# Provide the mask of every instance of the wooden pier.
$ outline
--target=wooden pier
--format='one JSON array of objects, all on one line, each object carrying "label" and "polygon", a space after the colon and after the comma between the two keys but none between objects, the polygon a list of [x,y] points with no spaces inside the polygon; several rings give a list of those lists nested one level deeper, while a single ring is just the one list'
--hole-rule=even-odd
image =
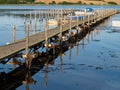
[{"label": "wooden pier", "polygon": [[[96,11],[96,13],[93,18],[93,16],[88,16],[87,18],[80,20],[76,21],[78,20],[72,20],[70,25],[70,23],[66,23],[63,25],[62,26],[62,32],[64,32],[70,30],[70,26],[72,28],[76,28],[78,23],[79,26],[84,24],[85,25],[90,27],[91,25],[95,25],[96,23],[102,21],[100,20],[104,20],[104,19],[109,17],[117,13],[117,11],[115,10],[103,10],[101,11]],[[7,45],[1,46],[0,47],[0,61],[5,60],[3,59],[9,58],[13,56],[17,53],[25,49],[26,43],[26,38],[23,39],[15,41],[14,39],[14,42]],[[29,47],[32,47],[40,43],[43,43],[45,40],[45,33],[44,31],[42,32],[36,33],[33,35],[29,36]],[[47,36],[48,38],[52,38],[52,37],[57,35],[60,34],[60,26],[57,27],[53,29],[49,29],[47,32]]]}]

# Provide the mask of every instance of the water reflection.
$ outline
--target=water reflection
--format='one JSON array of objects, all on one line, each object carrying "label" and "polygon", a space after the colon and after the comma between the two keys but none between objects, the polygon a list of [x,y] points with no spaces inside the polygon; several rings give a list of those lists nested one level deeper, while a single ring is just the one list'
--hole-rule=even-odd
[{"label": "water reflection", "polygon": [[13,71],[16,67],[17,66],[19,65],[20,67],[23,63],[16,59],[18,58],[14,57],[13,56],[12,61],[11,59],[8,63],[7,61],[7,64],[12,64],[13,66]]},{"label": "water reflection", "polygon": [[31,75],[31,71],[29,70],[26,71],[25,80],[22,81],[22,83],[26,85],[26,90],[29,90],[29,84],[35,84],[37,82],[33,80]]},{"label": "water reflection", "polygon": [[48,63],[47,61],[45,65],[44,78],[44,86],[46,87],[47,86],[48,76],[48,71],[49,73],[48,68]]},{"label": "water reflection", "polygon": [[[25,29],[26,21],[29,25],[30,35],[32,35],[36,33],[36,32],[40,32],[44,30],[44,28],[46,21],[47,16],[43,13],[45,12],[40,12],[40,10],[35,11],[28,9],[30,10],[1,10],[0,15],[1,15],[0,19],[1,19],[0,23],[3,23],[0,26],[0,33],[1,31],[0,35],[2,39],[0,41],[1,42],[3,43],[0,43],[0,46],[5,45],[7,43],[11,43],[12,41],[12,26],[13,24],[17,27],[15,28],[16,30],[16,35],[15,39],[18,40],[22,38],[25,38]],[[55,26],[49,26],[49,29],[57,27]],[[56,17],[55,15],[54,18]],[[50,16],[49,18],[51,18]]]},{"label": "water reflection", "polygon": [[[71,37],[70,40],[64,41],[61,45],[56,47],[56,52],[54,56],[53,53],[53,49],[49,49],[48,52],[44,53],[46,52],[39,52],[38,50],[37,54],[38,53],[37,57],[32,60],[31,64],[31,68],[30,70],[26,70],[23,63],[19,62],[19,58],[17,61],[17,58],[14,57],[12,60],[13,61],[7,62],[13,65],[14,66],[14,70],[10,71],[12,72],[4,73],[6,72],[2,73],[2,71],[0,75],[1,79],[0,77],[0,82],[4,82],[2,83],[0,83],[0,89],[2,90],[6,89],[6,87],[10,89],[14,89],[18,87],[24,83],[26,86],[26,90],[29,90],[29,84],[35,84],[35,80],[32,79],[32,76],[44,67],[45,67],[44,74],[44,84],[45,88],[47,86],[48,78],[49,69],[48,67],[49,65],[53,65],[54,63],[54,61],[59,55],[60,59],[60,69],[59,67],[60,72],[64,72],[62,70],[63,63],[62,56],[65,54],[63,53],[69,50],[69,59],[72,60],[71,57],[72,59],[72,48],[75,47],[76,47],[76,55],[78,55],[78,48],[80,44],[81,39],[82,41],[82,48],[84,48],[84,39],[88,33],[88,31],[90,35],[90,31],[91,32],[93,31],[89,29],[87,30],[82,30],[84,31]],[[19,67],[16,67],[16,65],[19,65]],[[36,50],[35,51],[36,53]]]}]

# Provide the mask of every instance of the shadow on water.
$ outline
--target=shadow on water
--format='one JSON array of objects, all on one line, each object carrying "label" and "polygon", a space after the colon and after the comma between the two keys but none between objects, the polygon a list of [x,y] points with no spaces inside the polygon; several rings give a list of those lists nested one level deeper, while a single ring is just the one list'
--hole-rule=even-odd
[{"label": "shadow on water", "polygon": [[[32,76],[41,70],[44,66],[46,67],[45,70],[46,75],[45,73],[46,76],[48,72],[47,68],[49,64],[54,64],[54,60],[59,56],[60,56],[60,65],[62,65],[62,54],[67,51],[72,49],[75,46],[81,45],[79,43],[82,39],[82,46],[84,49],[84,36],[85,38],[87,34],[89,35],[93,30],[89,28],[87,30],[83,30],[79,33],[74,36],[73,36],[66,41],[63,42],[59,45],[55,47],[55,51],[56,51],[54,55],[53,53],[53,49],[48,49],[50,50],[46,53],[47,52],[42,52],[42,53],[38,51],[38,56],[32,60],[31,68],[29,70],[25,68],[25,67],[24,63],[22,66],[18,67],[11,71],[7,73],[3,72],[0,72],[0,82],[3,82],[1,83],[0,84],[0,90],[11,90],[15,89],[21,85],[24,84],[26,84],[26,90],[29,90],[29,84],[34,84],[37,82],[32,79]],[[47,76],[44,77],[45,85],[46,86],[47,84]],[[62,71],[62,66],[60,68]],[[15,61],[14,61],[14,62],[18,63]]]}]

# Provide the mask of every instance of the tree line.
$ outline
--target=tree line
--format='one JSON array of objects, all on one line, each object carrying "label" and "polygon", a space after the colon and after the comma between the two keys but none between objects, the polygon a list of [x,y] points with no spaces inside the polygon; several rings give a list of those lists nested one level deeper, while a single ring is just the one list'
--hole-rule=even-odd
[{"label": "tree line", "polygon": [[0,0],[0,4],[23,4],[32,3],[36,0]]},{"label": "tree line", "polygon": [[[0,4],[34,4],[32,3],[37,4],[46,4],[44,2],[40,2],[36,3],[34,1],[36,0],[0,0]],[[48,4],[52,5],[51,4],[64,5],[86,5],[86,3],[82,3],[81,1],[75,2],[77,3],[69,2],[65,1],[57,3],[54,1],[53,1]],[[113,2],[108,2],[109,5],[117,5],[117,3]],[[96,1],[105,1],[103,0],[93,0]],[[92,3],[90,3],[90,5],[95,5]]]}]

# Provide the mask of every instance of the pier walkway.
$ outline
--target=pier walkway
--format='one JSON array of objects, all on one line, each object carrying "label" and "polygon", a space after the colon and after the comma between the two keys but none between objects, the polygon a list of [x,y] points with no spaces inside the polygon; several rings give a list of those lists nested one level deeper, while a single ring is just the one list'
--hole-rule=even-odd
[{"label": "pier walkway", "polygon": [[[17,53],[25,49],[26,40],[25,38],[17,41],[16,41],[13,43],[7,44],[9,45],[0,46],[0,61],[5,60],[3,59],[8,58]],[[82,25],[84,23],[88,23],[89,21],[90,25],[93,24],[97,23],[97,22],[105,19],[106,18],[110,17],[112,15],[116,14],[117,11],[113,10],[102,10],[102,12],[100,11],[98,11],[96,15],[93,16],[95,17],[89,17],[88,19],[88,17],[83,20],[79,20],[79,21],[78,23],[75,19],[74,22],[72,19],[71,26],[71,28],[73,28],[77,26],[77,24]],[[43,31],[44,32],[40,32],[33,35],[29,36],[29,47],[35,46],[35,45],[44,41],[45,41],[45,32]],[[48,36],[48,38],[50,38],[54,36],[59,34],[60,32],[60,26],[57,27],[53,29],[49,29],[47,32]],[[66,31],[70,29],[70,24],[68,23],[67,23],[63,25],[62,28],[62,32]],[[94,21],[95,21],[95,23],[91,23]]]}]

